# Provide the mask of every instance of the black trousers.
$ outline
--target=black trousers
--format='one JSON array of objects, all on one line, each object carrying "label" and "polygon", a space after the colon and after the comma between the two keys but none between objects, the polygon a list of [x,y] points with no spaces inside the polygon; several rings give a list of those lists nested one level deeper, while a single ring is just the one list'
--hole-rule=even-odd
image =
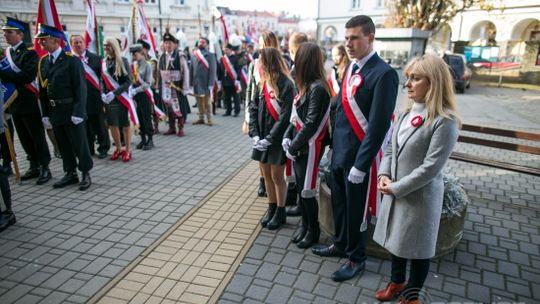
[{"label": "black trousers", "polygon": [[137,114],[139,118],[139,130],[141,137],[147,137],[151,139],[153,135],[152,116],[152,110],[153,112],[152,104],[149,97],[143,92],[133,96],[137,106]]},{"label": "black trousers", "polygon": [[362,262],[366,260],[366,246],[368,234],[367,231],[361,232],[360,231],[366,199],[368,184],[367,175],[362,184],[353,184],[348,181],[349,172],[351,168],[346,169],[340,168],[332,168],[332,176],[333,182],[331,188],[332,192],[331,199],[335,228],[334,245],[339,249],[345,252],[351,261],[358,262]]},{"label": "black trousers", "polygon": [[224,100],[224,101],[226,109],[226,114],[231,114],[232,110],[232,102],[234,102],[234,113],[239,115],[240,111],[240,102],[239,95],[240,94],[236,93],[236,90],[234,86],[225,86],[223,87],[225,95]]},{"label": "black trousers", "polygon": [[86,134],[86,127],[84,122],[77,125],[71,123],[59,125],[53,125],[53,129],[57,140],[62,158],[64,172],[75,172],[77,167],[83,173],[89,172],[93,168],[93,163],[88,145]]},{"label": "black trousers", "polygon": [[0,189],[3,201],[5,206],[7,210],[11,210],[11,192],[7,173],[5,172],[3,167],[0,167]]},{"label": "black trousers", "polygon": [[[1,134],[0,135],[0,151],[3,162],[3,166],[5,166],[9,165],[12,161],[7,141],[6,133],[5,132]],[[11,142],[13,145],[14,137],[14,128],[13,124],[12,119],[8,119],[6,123],[8,127],[11,137]]]},{"label": "black trousers", "polygon": [[97,140],[98,146],[97,150],[100,154],[108,152],[111,144],[106,123],[105,113],[102,111],[94,114],[88,114],[88,118],[86,122],[86,129],[87,139],[89,147],[90,152],[93,156],[95,149],[96,138]]},{"label": "black trousers", "polygon": [[[429,271],[430,263],[430,259],[411,259],[411,265],[409,275],[409,279],[405,290],[401,295],[408,300],[413,300],[418,298],[418,294],[422,288],[427,277]],[[392,255],[391,281],[395,283],[402,283],[406,281],[406,275],[407,259],[402,258]]]},{"label": "black trousers", "polygon": [[50,162],[51,158],[47,142],[45,136],[45,131],[42,123],[40,113],[34,114],[26,114],[22,115],[16,114],[12,115],[14,124],[22,146],[27,155],[29,156],[31,168],[37,168],[39,165],[44,166],[48,166]]}]

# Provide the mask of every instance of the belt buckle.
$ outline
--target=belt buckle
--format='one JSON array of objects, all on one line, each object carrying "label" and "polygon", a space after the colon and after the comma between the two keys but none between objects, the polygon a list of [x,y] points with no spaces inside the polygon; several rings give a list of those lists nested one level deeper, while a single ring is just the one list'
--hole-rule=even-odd
[{"label": "belt buckle", "polygon": [[51,99],[50,101],[50,105],[53,107],[55,107],[56,106],[56,102],[55,101]]}]

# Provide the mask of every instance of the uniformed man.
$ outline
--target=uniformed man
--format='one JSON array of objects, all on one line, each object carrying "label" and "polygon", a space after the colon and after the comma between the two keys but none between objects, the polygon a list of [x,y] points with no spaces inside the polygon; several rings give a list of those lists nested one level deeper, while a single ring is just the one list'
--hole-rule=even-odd
[{"label": "uniformed man", "polygon": [[234,54],[238,50],[238,46],[233,46],[228,43],[225,49],[225,53],[221,59],[219,75],[225,95],[224,101],[226,109],[224,116],[231,116],[233,109],[233,102],[234,104],[234,116],[237,117],[240,112],[240,101],[239,94],[241,91],[241,85],[240,81],[241,69],[237,55]]},{"label": "uniformed man", "polygon": [[34,178],[38,178],[36,183],[40,185],[45,183],[51,179],[51,173],[49,169],[49,164],[51,159],[49,150],[45,137],[45,131],[41,119],[41,114],[37,97],[38,89],[35,82],[38,64],[38,56],[34,49],[26,46],[23,40],[26,32],[29,34],[29,24],[13,18],[7,17],[7,21],[2,28],[6,42],[10,45],[5,54],[9,62],[11,69],[7,70],[0,70],[0,77],[3,82],[9,82],[14,83],[18,92],[18,96],[14,101],[9,108],[22,146],[28,156],[30,163],[30,168],[21,178],[21,180],[28,180]]},{"label": "uniformed man", "polygon": [[[49,53],[39,61],[38,77],[40,84],[40,97],[43,110],[43,124],[51,125],[57,138],[63,162],[63,167],[65,174],[63,178],[54,184],[54,188],[61,188],[71,184],[79,183],[79,190],[87,190],[91,184],[91,179],[89,173],[93,165],[86,135],[84,121],[87,117],[86,111],[87,91],[84,70],[82,62],[71,54],[63,51],[59,44],[64,34],[55,28],[40,23],[39,32],[36,36],[42,48]],[[77,165],[82,174],[82,179],[80,183],[76,171]]]},{"label": "uniformed man", "polygon": [[102,159],[107,157],[107,153],[110,147],[110,140],[105,119],[105,115],[103,103],[101,99],[101,90],[100,86],[101,72],[101,58],[97,55],[87,50],[83,37],[80,35],[71,35],[70,42],[74,52],[82,62],[85,71],[87,92],[87,96],[86,109],[88,117],[86,121],[86,132],[91,156],[95,154],[95,143],[97,138],[98,147],[97,148],[97,157]]}]

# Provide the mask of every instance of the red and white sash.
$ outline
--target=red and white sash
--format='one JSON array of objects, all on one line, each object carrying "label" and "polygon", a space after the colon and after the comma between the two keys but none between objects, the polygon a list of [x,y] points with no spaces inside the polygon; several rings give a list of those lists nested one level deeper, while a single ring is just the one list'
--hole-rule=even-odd
[{"label": "red and white sash", "polygon": [[85,60],[79,56],[79,60],[80,58],[85,71],[85,77],[87,81],[91,83],[93,87],[95,87],[99,92],[101,89],[99,83],[99,78],[93,69],[89,66]]},{"label": "red and white sash", "polygon": [[200,50],[198,49],[197,48],[194,52],[195,57],[197,58],[201,65],[202,65],[207,69],[205,70],[209,70],[209,65],[208,61],[204,58],[204,56]]},{"label": "red and white sash", "polygon": [[270,114],[275,121],[279,121],[279,116],[281,112],[281,108],[276,98],[275,93],[273,89],[267,81],[263,85],[264,96],[266,103],[266,105],[268,109]]},{"label": "red and white sash", "polygon": [[[139,120],[137,114],[135,105],[133,99],[129,97],[129,96],[125,91],[120,95],[116,96],[119,100],[128,110],[132,121],[135,126],[139,126]],[[109,92],[115,91],[120,86],[112,76],[108,73],[106,64],[106,60],[102,60],[102,74],[104,82],[106,87]]]},{"label": "red and white sash", "polygon": [[[359,141],[363,141],[368,128],[368,122],[357,103],[354,96],[357,89],[362,85],[364,80],[362,76],[359,72],[352,74],[352,63],[345,73],[342,84],[342,104],[346,115],[353,130]],[[365,207],[361,227],[361,231],[367,230],[367,214],[369,208],[372,216],[375,219],[381,203],[381,194],[377,189],[377,174],[382,157],[383,151],[387,144],[392,132],[392,124],[386,135],[382,146],[373,160],[369,172],[366,173],[366,178],[368,178],[368,193],[366,197]]]},{"label": "red and white sash", "polygon": [[[308,159],[304,183],[301,193],[301,197],[306,198],[315,197],[317,192],[316,187],[319,168],[319,161],[322,148],[322,143],[328,129],[330,113],[330,107],[329,105],[315,133],[308,141]],[[304,123],[297,114],[297,109],[299,97],[298,94],[293,104],[291,117],[291,121],[295,126],[299,133],[304,126]]]},{"label": "red and white sash", "polygon": [[223,55],[222,58],[222,62],[229,77],[234,81],[236,93],[238,93],[241,91],[241,87],[239,82],[238,80],[238,76],[236,72],[227,55]]},{"label": "red and white sash", "polygon": [[[155,115],[159,118],[167,117],[166,116],[166,115],[156,104],[151,90],[149,86],[144,92],[147,95],[151,102],[154,110],[154,115]],[[135,60],[135,62],[133,62],[131,66],[133,75],[134,75],[135,83],[139,86],[140,86],[146,83],[138,78],[138,64]]]},{"label": "red and white sash", "polygon": [[254,58],[253,59],[253,55],[248,53],[247,55],[248,59],[248,63],[249,63],[253,62]]},{"label": "red and white sash", "polygon": [[246,84],[244,85],[248,85],[248,74],[247,69],[244,65],[244,67],[242,67],[241,72],[241,78],[244,83]]},{"label": "red and white sash", "polygon": [[339,84],[337,80],[336,72],[333,68],[330,73],[330,75],[328,81],[332,90],[332,97],[336,96],[339,93],[340,89]]},{"label": "red and white sash", "polygon": [[[39,87],[37,77],[30,83],[25,83],[24,86],[30,91],[39,99]],[[12,70],[16,73],[20,73],[21,69],[15,64],[11,56],[11,54],[10,49],[13,47],[9,47],[4,53]],[[38,100],[38,104],[40,107],[40,104]]]}]

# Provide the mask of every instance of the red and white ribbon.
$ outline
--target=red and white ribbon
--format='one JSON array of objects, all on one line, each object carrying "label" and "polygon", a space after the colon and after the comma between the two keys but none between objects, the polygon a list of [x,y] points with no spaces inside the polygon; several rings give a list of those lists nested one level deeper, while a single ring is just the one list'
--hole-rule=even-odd
[{"label": "red and white ribbon", "polygon": [[[363,141],[365,135],[368,129],[368,122],[357,103],[354,96],[357,89],[363,84],[364,80],[359,72],[352,75],[352,64],[346,72],[342,84],[342,104],[346,115],[353,130],[359,141]],[[368,193],[366,197],[365,207],[361,227],[361,231],[367,230],[367,213],[369,209],[373,218],[375,219],[381,203],[381,195],[377,188],[377,174],[382,157],[383,151],[387,144],[392,132],[392,124],[386,134],[382,147],[373,160],[369,172],[365,175],[368,179]]]},{"label": "red and white ribbon", "polygon": [[[124,91],[121,95],[116,96],[119,100],[128,110],[132,121],[135,126],[139,126],[139,121],[136,110],[136,107],[132,98]],[[119,88],[120,86],[112,76],[108,73],[105,59],[102,62],[102,74],[105,85],[108,91],[112,92]]]},{"label": "red and white ribbon", "polygon": [[[315,133],[308,141],[308,158],[304,183],[301,193],[301,197],[306,198],[315,197],[317,192],[316,189],[319,166],[319,161],[322,148],[322,143],[328,129],[330,113],[330,107],[329,105]],[[304,126],[304,123],[297,114],[298,96],[293,104],[291,117],[293,117],[294,123],[299,133]]]},{"label": "red and white ribbon", "polygon": [[85,72],[85,77],[88,82],[99,91],[100,90],[101,90],[99,83],[99,78],[93,69],[83,60],[80,61],[82,62]]},{"label": "red and white ribbon", "polygon": [[[151,102],[154,110],[154,115],[159,118],[163,118],[167,116],[156,104],[154,99],[153,94],[150,88],[148,88],[143,92],[147,95]],[[133,74],[134,75],[136,75],[137,67],[138,63],[137,62],[133,62],[131,66]],[[144,82],[140,80],[140,77],[136,77],[136,79],[135,83],[139,86],[144,84]]]},{"label": "red and white ribbon", "polygon": [[275,93],[273,89],[267,81],[263,85],[264,96],[266,103],[266,105],[268,109],[270,114],[275,121],[279,121],[279,116],[281,112],[281,108],[276,98]]},{"label": "red and white ribbon", "polygon": [[235,87],[236,93],[239,93],[241,90],[240,82],[238,80],[238,76],[236,72],[227,55],[222,56],[222,61],[224,65],[226,71],[229,77],[233,80]]},{"label": "red and white ribbon", "polygon": [[336,71],[332,69],[332,70],[330,73],[330,75],[328,81],[332,90],[332,97],[336,96],[339,93],[340,89],[339,84],[337,80],[336,73]]},{"label": "red and white ribbon", "polygon": [[209,65],[208,61],[204,58],[204,56],[200,50],[198,49],[197,48],[194,52],[195,57],[197,58],[201,65],[202,65],[207,69],[205,70],[209,70]]},{"label": "red and white ribbon", "polygon": [[[24,84],[25,88],[32,92],[35,96],[39,99],[39,87],[37,77],[30,83],[26,83]],[[15,64],[11,56],[10,48],[6,49],[4,53],[7,59],[9,64],[14,72],[16,73],[20,73],[21,69]],[[39,100],[38,101],[38,106],[40,106]]]}]

